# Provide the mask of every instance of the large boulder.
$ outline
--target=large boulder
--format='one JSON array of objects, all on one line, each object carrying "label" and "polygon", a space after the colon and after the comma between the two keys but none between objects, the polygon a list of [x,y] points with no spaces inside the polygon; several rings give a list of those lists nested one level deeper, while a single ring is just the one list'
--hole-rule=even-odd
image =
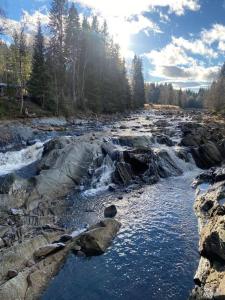
[{"label": "large boulder", "polygon": [[214,261],[216,259],[223,260],[225,263],[225,229],[224,231],[225,225],[225,216],[217,216],[217,217],[210,220],[207,225],[204,226],[201,232],[200,242],[199,247],[200,254],[204,257],[208,258],[210,261]]},{"label": "large boulder", "polygon": [[182,175],[182,171],[171,157],[166,150],[161,150],[157,152],[157,157],[158,165],[157,169],[158,169],[159,176],[163,178],[166,178],[170,176],[177,176]]},{"label": "large boulder", "polygon": [[106,155],[107,155],[114,161],[115,161],[119,160],[121,155],[122,151],[119,147],[111,142],[104,142],[101,146],[103,154]]},{"label": "large boulder", "polygon": [[217,182],[224,181],[225,179],[225,166],[221,166],[223,167],[213,167],[208,170],[207,170],[203,172],[195,178],[194,183],[193,181],[193,186],[196,187],[200,184],[203,183],[210,183],[212,184]]},{"label": "large boulder", "polygon": [[195,161],[198,167],[201,168],[206,169],[214,166],[220,164],[223,160],[221,153],[215,143],[214,143],[210,141],[206,143],[197,148],[193,148],[192,150],[192,154]]},{"label": "large boulder", "polygon": [[225,208],[223,204],[223,200],[225,197],[225,182],[218,182],[220,183],[216,183],[212,186],[204,193],[197,196],[195,202],[194,206],[195,212],[198,218],[199,224],[199,230],[201,233],[201,229],[206,227],[203,227],[208,224],[208,223],[211,217],[212,221],[217,215],[224,215],[225,213]]},{"label": "large boulder", "polygon": [[131,182],[132,178],[132,176],[131,165],[127,163],[123,162],[117,162],[115,171],[113,175],[113,181],[116,183],[121,183],[125,185],[127,185]]},{"label": "large boulder", "polygon": [[61,137],[56,139],[45,146],[44,154],[39,165],[40,172],[39,175],[34,178],[29,189],[29,196],[27,199],[26,206],[29,211],[37,207],[41,199],[49,199],[51,198],[65,196],[72,187],[80,185],[81,181],[88,173],[89,168],[93,162],[95,158],[101,155],[101,148],[97,143],[93,144],[81,139]]},{"label": "large boulder", "polygon": [[156,138],[157,143],[162,144],[164,144],[168,146],[169,147],[175,146],[174,145],[175,143],[166,135],[157,135]]},{"label": "large boulder", "polygon": [[195,146],[199,146],[201,143],[201,137],[202,136],[198,135],[187,134],[181,141],[181,145],[183,146],[190,147]]},{"label": "large boulder", "polygon": [[81,251],[85,253],[88,256],[94,256],[103,254],[110,245],[112,241],[115,237],[119,230],[121,226],[120,222],[114,219],[105,219],[92,227],[90,227],[88,231],[80,235],[80,237],[76,240],[75,244],[81,247]]},{"label": "large boulder", "polygon": [[27,126],[22,125],[20,122],[10,122],[10,124],[6,124],[0,125],[0,150],[4,152],[10,149],[18,150],[24,147],[24,144],[29,140],[33,139],[34,137],[33,129]]},{"label": "large boulder", "polygon": [[176,148],[175,151],[176,156],[182,160],[188,163],[189,162],[193,161],[192,155],[191,154],[189,150],[190,149],[188,149],[184,147],[178,147],[180,148]]},{"label": "large boulder", "polygon": [[0,194],[5,194],[9,193],[11,187],[15,181],[16,179],[16,175],[12,173],[11,174],[7,174],[3,176],[0,176]]},{"label": "large boulder", "polygon": [[140,135],[134,135],[132,136],[121,136],[117,139],[118,143],[122,146],[132,147],[138,149],[149,149],[152,145],[154,143],[154,139],[152,136]]},{"label": "large boulder", "polygon": [[124,153],[124,158],[125,162],[130,164],[132,169],[133,174],[138,175],[140,175],[147,171],[149,167],[149,165],[155,158],[155,156],[152,150],[151,149],[147,150],[146,150],[136,149],[138,150],[128,151]]}]

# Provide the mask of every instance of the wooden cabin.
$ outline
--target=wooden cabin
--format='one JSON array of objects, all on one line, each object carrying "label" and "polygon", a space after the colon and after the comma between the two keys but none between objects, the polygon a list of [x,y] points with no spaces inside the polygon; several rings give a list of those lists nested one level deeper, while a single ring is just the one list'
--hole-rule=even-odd
[{"label": "wooden cabin", "polygon": [[3,83],[0,83],[0,97],[2,97],[6,96],[7,92],[7,84]]},{"label": "wooden cabin", "polygon": [[1,83],[0,81],[0,97],[12,97],[19,98],[21,94],[21,89],[20,85],[15,84],[11,84]]}]

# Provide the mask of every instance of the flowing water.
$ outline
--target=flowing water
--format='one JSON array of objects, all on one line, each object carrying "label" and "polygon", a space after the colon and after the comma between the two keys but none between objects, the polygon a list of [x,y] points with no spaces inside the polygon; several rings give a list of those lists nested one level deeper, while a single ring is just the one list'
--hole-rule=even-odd
[{"label": "flowing water", "polygon": [[[198,239],[197,221],[193,211],[194,191],[191,187],[191,182],[199,172],[192,162],[186,163],[175,156],[178,146],[170,147],[159,145],[154,141],[151,147],[157,151],[162,150],[166,151],[183,172],[183,175],[160,180],[157,184],[143,187],[141,191],[135,190],[129,193],[123,193],[123,199],[119,200],[117,195],[107,191],[115,165],[107,156],[100,168],[96,170],[89,189],[85,191],[72,193],[67,200],[72,203],[68,216],[65,216],[64,225],[80,230],[102,218],[104,207],[114,203],[118,209],[117,217],[122,224],[121,230],[112,245],[104,255],[98,257],[86,258],[77,257],[71,254],[58,274],[51,282],[48,288],[42,296],[41,300],[112,300],[116,299],[127,300],[163,300],[167,299],[186,300],[193,285],[193,276],[198,263],[198,253],[197,249]],[[20,151],[0,154],[0,176],[31,164],[36,160],[40,159],[43,149],[43,144],[39,143]],[[155,121],[163,118],[159,115],[150,114],[150,119],[146,119],[146,115],[135,116],[134,120],[127,120],[122,123],[127,129],[120,131],[117,126],[117,137],[121,135],[138,135],[142,134],[151,137]],[[188,118],[176,119],[172,117],[166,120],[170,123],[167,129],[172,132],[173,141],[179,141],[180,133],[177,126],[180,121],[192,121]],[[141,129],[131,130],[133,124],[140,125]],[[152,128],[148,127],[150,122]]]},{"label": "flowing water", "polygon": [[11,151],[4,153],[0,153],[0,176],[8,174],[14,171],[20,170],[22,168],[30,165],[41,158],[42,156],[43,148],[43,144],[40,142],[38,142],[33,145],[19,151]]},{"label": "flowing water", "polygon": [[121,201],[111,196],[104,195],[96,197],[76,196],[75,212],[73,221],[76,225],[88,223],[93,223],[102,216],[103,207],[113,203],[118,207],[118,219],[122,222],[122,227],[112,246],[104,255],[87,259],[70,256],[62,269],[52,282],[42,298],[44,300],[70,300],[74,299],[85,300],[112,300],[121,299],[125,300],[136,299],[153,299],[157,300],[172,299],[186,300],[193,285],[193,275],[196,269],[198,258],[197,245],[198,239],[197,222],[193,212],[193,206],[194,192],[191,187],[191,181],[198,171],[191,171],[182,176],[163,180],[157,184],[146,187],[143,194],[135,194],[130,197],[126,196]]},{"label": "flowing water", "polygon": [[[102,256],[89,258],[80,258],[71,254],[64,266],[59,273],[52,281],[47,290],[42,296],[42,300],[70,300],[74,299],[85,300],[114,300],[118,299],[125,300],[164,300],[168,299],[179,300],[187,299],[193,285],[193,276],[198,264],[198,253],[197,249],[198,239],[197,221],[193,211],[193,205],[195,193],[191,186],[192,179],[200,172],[193,163],[186,163],[174,154],[179,146],[169,147],[155,143],[151,146],[156,150],[165,150],[173,160],[183,171],[182,176],[165,179],[154,185],[143,187],[142,192],[135,191],[130,194],[124,194],[122,200],[118,200],[116,195],[104,193],[109,182],[113,165],[109,163],[102,166],[102,176],[96,180],[97,176],[93,179],[99,183],[84,193],[71,195],[70,200],[74,203],[73,212],[65,222],[71,226],[80,227],[93,223],[102,218],[103,208],[114,203],[118,209],[117,217],[123,225],[111,248]],[[179,141],[180,133],[177,129],[177,123],[173,122],[170,129],[175,130],[174,140]],[[121,134],[140,134],[140,131],[132,132],[129,122],[125,122],[127,128]],[[144,135],[151,136],[151,132],[143,130]],[[141,117],[138,122],[144,124],[145,118]]]}]

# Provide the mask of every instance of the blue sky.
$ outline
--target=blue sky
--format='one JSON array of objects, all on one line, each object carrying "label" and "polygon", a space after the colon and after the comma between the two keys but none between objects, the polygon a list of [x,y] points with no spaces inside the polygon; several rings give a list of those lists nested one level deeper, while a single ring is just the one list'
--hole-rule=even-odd
[{"label": "blue sky", "polygon": [[[129,60],[136,53],[143,57],[144,67],[144,72],[146,81],[162,82],[171,82],[177,87],[197,89],[200,87],[206,87],[217,75],[219,69],[225,60],[225,0],[137,0],[69,0],[76,3],[80,14],[86,14],[92,12],[99,15],[100,21],[104,18],[108,21],[110,32],[114,35],[115,39],[121,46],[122,54]],[[39,17],[45,25],[48,20],[48,11],[51,0],[0,0],[1,6],[5,9],[10,27],[17,26],[17,22],[21,19],[23,13],[25,17],[30,31],[34,30]]]}]

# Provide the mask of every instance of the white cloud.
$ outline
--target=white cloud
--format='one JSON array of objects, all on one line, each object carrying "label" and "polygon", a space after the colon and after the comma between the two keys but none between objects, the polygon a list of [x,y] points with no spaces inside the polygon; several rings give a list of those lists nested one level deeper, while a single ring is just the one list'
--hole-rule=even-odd
[{"label": "white cloud", "polygon": [[172,43],[177,46],[190,52],[194,54],[205,55],[206,55],[209,57],[216,58],[218,55],[214,50],[206,46],[204,42],[200,39],[196,40],[188,40],[181,37],[177,38],[176,37],[172,37]]},{"label": "white cloud", "polygon": [[149,11],[157,7],[168,7],[170,13],[175,13],[178,15],[184,14],[185,10],[189,10],[196,11],[200,9],[199,0],[141,0],[137,1],[125,0],[122,1],[118,0],[110,1],[112,0],[78,0],[79,3],[83,5],[93,9],[102,14],[106,16],[113,16],[128,17],[134,15],[142,14],[144,12]]},{"label": "white cloud", "polygon": [[33,14],[29,14],[28,12],[24,10],[20,21],[17,21],[12,19],[6,18],[3,21],[0,17],[0,23],[1,25],[1,21],[5,23],[6,33],[11,36],[15,30],[17,30],[20,28],[21,24],[25,24],[26,26],[26,32],[29,34],[27,35],[32,34],[36,32],[37,28],[38,21],[39,21],[44,25],[46,25],[48,23],[49,19],[48,15],[44,14],[39,11],[35,11]]},{"label": "white cloud", "polygon": [[225,42],[224,41],[220,41],[218,45],[218,49],[223,52],[225,52]]},{"label": "white cloud", "polygon": [[[132,34],[136,34],[143,31],[148,36],[152,33],[161,33],[159,26],[150,19],[144,16],[143,13],[156,10],[160,12],[159,8],[166,7],[168,8],[168,13],[174,13],[178,15],[184,14],[186,10],[197,11],[200,7],[197,0],[141,0],[137,1],[133,0],[113,0],[115,1],[107,0],[70,0],[70,1],[79,3],[83,6],[92,9],[93,12],[106,19],[108,23],[110,31],[122,48],[122,53],[127,57],[131,50],[130,49],[129,41]],[[168,22],[169,18],[167,14],[162,14],[161,12],[160,17],[161,21]]]},{"label": "white cloud", "polygon": [[[217,58],[218,54],[201,40],[194,39],[190,40],[185,39],[181,37],[177,38],[176,37],[172,37],[171,43],[167,45],[159,51],[153,50],[143,55],[148,58],[150,62],[154,67],[154,71],[149,75],[161,78],[163,80],[183,80],[188,82],[193,81],[203,82],[207,84],[213,80],[217,76],[219,69],[218,65],[212,66],[207,66],[205,60],[199,60],[195,58],[192,54],[197,54],[204,58]],[[220,43],[220,49],[225,48],[225,44]]]},{"label": "white cloud", "polygon": [[210,45],[216,42],[223,41],[225,41],[225,26],[220,24],[214,24],[210,30],[208,30],[204,29],[201,33],[201,37],[203,41],[203,42]]},{"label": "white cloud", "polygon": [[25,10],[22,12],[22,16],[19,21],[7,18],[6,17],[3,21],[0,17],[0,26],[2,21],[3,23],[4,21],[5,33],[10,37],[12,37],[15,31],[19,31],[22,27],[23,26],[25,26],[26,35],[26,39],[28,44],[32,44],[33,42],[33,38],[37,30],[38,21],[40,21],[42,25],[47,25],[49,20],[49,16],[39,11],[35,11],[34,13],[30,14],[26,11]]},{"label": "white cloud", "polygon": [[159,66],[155,69],[154,74],[156,76],[163,77],[163,78],[180,80],[182,79],[188,81],[193,81],[210,82],[214,79],[215,79],[219,71],[219,67],[217,66],[210,67],[206,67],[198,65],[194,65],[194,66],[187,67],[167,66]]},{"label": "white cloud", "polygon": [[167,65],[166,66],[187,65],[194,64],[194,62],[195,62],[193,58],[188,56],[182,48],[175,45],[171,43],[167,45],[159,51],[153,50],[151,52],[143,54],[151,61],[152,65],[161,66]]},{"label": "white cloud", "polygon": [[159,10],[160,22],[164,23],[168,23],[170,21],[170,17],[166,14],[164,14],[160,11]]},{"label": "white cloud", "polygon": [[49,16],[46,14],[41,13],[40,11],[36,11],[32,14],[28,14],[30,13],[24,10],[23,12],[22,21],[23,22],[25,23],[29,32],[36,32],[37,28],[38,21],[40,21],[42,25],[47,25],[49,21]]},{"label": "white cloud", "polygon": [[115,41],[120,45],[122,53],[122,55],[127,57],[128,59],[131,55],[134,56],[134,54],[132,50],[131,52],[130,45],[130,41],[131,35],[136,34],[142,31],[144,31],[147,36],[151,33],[149,32],[154,32],[161,33],[161,32],[158,26],[149,19],[142,15],[139,15],[129,20],[118,17],[108,17],[107,20],[108,25],[110,33],[114,36]]}]

